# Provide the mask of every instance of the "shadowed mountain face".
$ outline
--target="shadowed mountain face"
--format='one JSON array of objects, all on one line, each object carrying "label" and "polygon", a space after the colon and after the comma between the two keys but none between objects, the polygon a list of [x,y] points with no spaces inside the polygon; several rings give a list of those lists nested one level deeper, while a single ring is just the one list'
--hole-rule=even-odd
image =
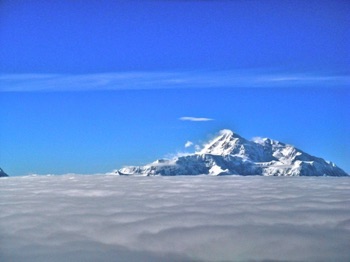
[{"label": "shadowed mountain face", "polygon": [[8,176],[0,167],[0,177],[8,177]]},{"label": "shadowed mountain face", "polygon": [[121,175],[140,175],[144,176],[155,175],[173,176],[178,175],[241,175],[245,176],[250,175],[277,176],[349,176],[343,170],[337,167],[334,163],[326,161],[324,159],[312,156],[292,146],[267,138],[260,138],[250,141],[229,130],[222,130],[217,137],[212,140],[199,152],[179,157],[169,160],[162,159],[144,166],[137,166],[124,167],[114,173]]}]

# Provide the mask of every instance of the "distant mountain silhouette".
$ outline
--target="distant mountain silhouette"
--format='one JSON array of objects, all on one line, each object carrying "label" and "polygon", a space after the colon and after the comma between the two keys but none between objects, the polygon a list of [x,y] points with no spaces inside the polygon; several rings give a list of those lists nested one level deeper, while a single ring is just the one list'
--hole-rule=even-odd
[{"label": "distant mountain silhouette", "polygon": [[8,173],[7,175],[0,167],[0,177],[8,177]]}]

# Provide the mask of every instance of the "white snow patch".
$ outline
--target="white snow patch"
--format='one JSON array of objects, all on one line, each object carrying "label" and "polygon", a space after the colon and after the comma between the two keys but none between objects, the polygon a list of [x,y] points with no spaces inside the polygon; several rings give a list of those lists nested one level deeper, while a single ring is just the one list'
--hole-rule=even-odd
[{"label": "white snow patch", "polygon": [[251,140],[256,143],[264,145],[263,144],[265,143],[266,139],[267,138],[259,137],[253,137]]},{"label": "white snow patch", "polygon": [[220,167],[216,165],[214,165],[209,171],[209,175],[211,175],[216,176],[229,171],[227,170],[228,169],[224,170]]}]

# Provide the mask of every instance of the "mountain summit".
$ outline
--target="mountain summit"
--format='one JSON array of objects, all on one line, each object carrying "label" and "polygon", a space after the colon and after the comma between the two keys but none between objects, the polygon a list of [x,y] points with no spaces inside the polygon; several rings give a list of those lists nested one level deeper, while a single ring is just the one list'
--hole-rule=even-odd
[{"label": "mountain summit", "polygon": [[267,138],[256,138],[251,141],[246,139],[231,131],[226,129],[219,132],[218,136],[213,139],[206,144],[201,151],[172,159],[161,159],[144,166],[128,166],[114,172],[119,175],[139,175],[143,176],[156,175],[172,176],[179,175],[241,175],[245,176],[250,175],[277,176],[348,176],[348,174],[331,162],[326,161],[321,158],[312,156],[298,149],[291,145],[285,144],[278,141]]}]

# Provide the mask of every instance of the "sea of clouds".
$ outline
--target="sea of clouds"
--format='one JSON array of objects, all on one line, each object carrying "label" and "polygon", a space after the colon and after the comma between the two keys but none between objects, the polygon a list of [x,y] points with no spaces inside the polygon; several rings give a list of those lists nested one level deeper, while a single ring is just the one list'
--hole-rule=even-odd
[{"label": "sea of clouds", "polygon": [[123,177],[108,175],[85,176],[81,175],[66,175],[62,176],[39,176],[0,178],[0,261],[24,261],[28,262],[53,261],[311,261],[350,261],[350,178],[312,177],[211,177],[207,176],[187,177]]}]

